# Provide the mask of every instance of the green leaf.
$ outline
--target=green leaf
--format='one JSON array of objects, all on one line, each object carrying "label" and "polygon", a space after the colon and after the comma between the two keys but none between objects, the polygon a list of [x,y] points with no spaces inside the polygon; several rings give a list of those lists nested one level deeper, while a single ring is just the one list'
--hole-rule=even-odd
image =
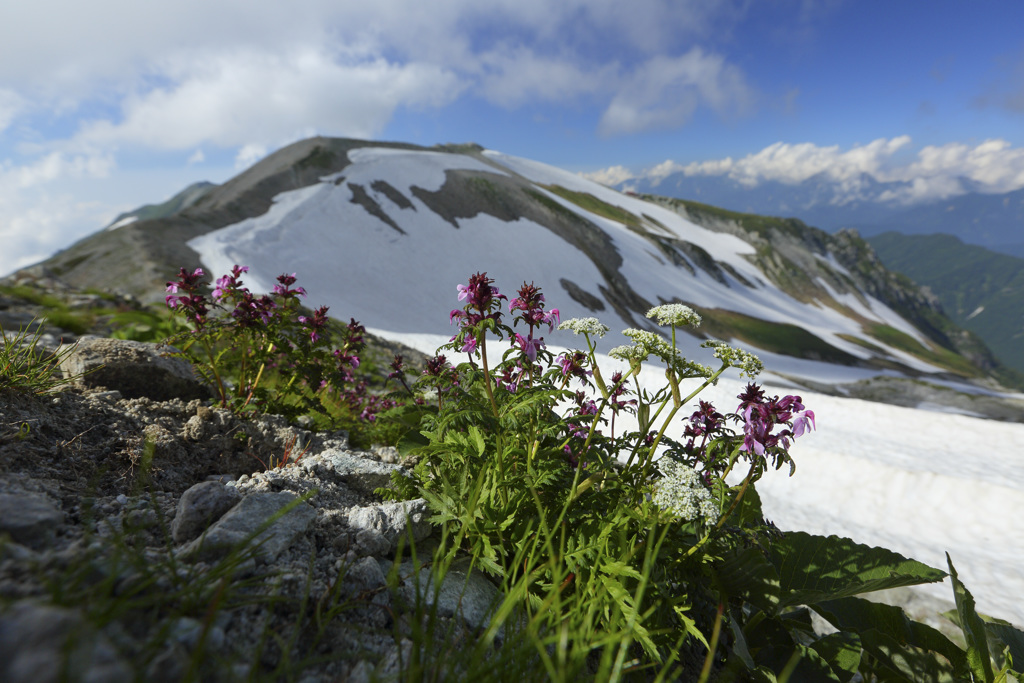
[{"label": "green leaf", "polygon": [[780,600],[780,589],[779,578],[774,567],[757,547],[734,549],[725,555],[722,561],[714,564],[712,570],[716,585],[727,595],[744,599],[753,605],[769,613],[776,613]]},{"label": "green leaf", "polygon": [[1008,650],[1013,662],[1012,670],[1024,673],[1024,632],[1015,628],[1008,623],[1000,621],[992,622],[986,622],[985,626],[989,636],[998,641],[1002,646]]},{"label": "green leaf", "polygon": [[862,657],[862,647],[861,640],[857,634],[848,632],[838,632],[823,637],[814,642],[811,646],[829,666],[842,683],[848,682],[856,672]]},{"label": "green leaf", "polygon": [[755,488],[754,484],[750,484],[747,489],[736,510],[729,522],[741,527],[752,527],[761,526],[763,519],[762,505],[760,497]]},{"label": "green leaf", "polygon": [[798,664],[791,672],[788,681],[804,683],[837,683],[848,679],[839,677],[827,661],[813,648],[798,644],[796,648],[800,653],[800,659]]},{"label": "green leaf", "polygon": [[971,672],[976,679],[991,683],[994,679],[989,652],[985,623],[978,615],[975,608],[975,602],[972,595],[960,581],[948,553],[946,555],[952,582],[959,621],[967,643],[967,661]]},{"label": "green leaf", "polygon": [[814,610],[843,632],[854,632],[860,635],[864,648],[895,670],[908,675],[919,675],[923,671],[940,670],[922,659],[920,654],[907,648],[917,648],[937,653],[950,662],[952,668],[958,675],[966,673],[966,661],[963,651],[937,630],[924,624],[909,619],[901,608],[852,597],[826,601],[813,605]]},{"label": "green leaf", "polygon": [[779,576],[781,591],[780,608],[800,604],[810,604],[885,589],[940,581],[947,575],[943,572],[885,549],[858,544],[848,538],[815,536],[802,532],[788,532],[783,539],[774,545],[771,559]]}]

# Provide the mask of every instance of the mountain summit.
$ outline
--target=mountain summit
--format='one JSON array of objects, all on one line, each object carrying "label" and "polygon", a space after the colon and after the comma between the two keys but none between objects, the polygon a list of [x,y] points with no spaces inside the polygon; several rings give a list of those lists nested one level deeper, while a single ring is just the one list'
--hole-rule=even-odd
[{"label": "mountain summit", "polygon": [[[255,290],[270,290],[277,274],[297,272],[313,303],[329,305],[333,316],[353,317],[381,333],[451,335],[447,311],[456,305],[456,286],[474,272],[485,271],[509,294],[524,281],[539,285],[564,318],[595,316],[614,330],[629,327],[656,329],[644,314],[655,304],[684,302],[702,314],[705,324],[679,346],[699,358],[698,343],[706,336],[729,340],[767,356],[768,365],[793,377],[829,383],[858,380],[882,373],[974,381],[1008,376],[979,340],[952,324],[932,297],[885,269],[865,241],[852,231],[831,235],[798,222],[728,212],[700,204],[651,196],[629,196],[553,167],[469,144],[432,147],[315,137],[283,148],[221,186],[192,188],[187,201],[173,202],[82,240],[44,263],[72,284],[127,292],[149,301],[162,301],[164,285],[181,267],[202,267],[214,278],[239,263],[250,267],[246,283]],[[548,343],[574,344],[568,333],[554,333]],[[605,348],[622,343],[615,335],[608,335]]]}]

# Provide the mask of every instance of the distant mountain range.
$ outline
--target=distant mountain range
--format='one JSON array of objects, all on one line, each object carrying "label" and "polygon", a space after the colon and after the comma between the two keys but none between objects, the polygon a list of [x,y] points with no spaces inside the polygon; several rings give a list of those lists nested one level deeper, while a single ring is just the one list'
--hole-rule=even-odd
[{"label": "distant mountain range", "polygon": [[894,232],[887,232],[868,239],[881,260],[890,269],[904,274],[919,284],[928,287],[938,298],[949,317],[959,325],[977,334],[1000,359],[1014,369],[1024,373],[1024,260],[964,243],[953,235],[905,235]]},{"label": "distant mountain range", "polygon": [[[314,137],[283,148],[221,186],[193,186],[165,204],[142,208],[48,259],[45,264],[71,284],[130,293],[149,301],[163,301],[164,287],[180,267],[200,267],[215,277],[242,263],[251,267],[245,282],[258,291],[271,289],[278,274],[296,272],[313,305],[326,304],[339,319],[354,317],[379,333],[451,335],[447,311],[457,305],[455,287],[475,271],[486,271],[507,294],[526,281],[538,284],[563,317],[597,316],[614,331],[627,327],[658,329],[643,316],[651,306],[669,302],[687,303],[701,313],[706,323],[679,345],[690,358],[706,359],[698,344],[706,336],[729,340],[762,354],[776,374],[816,382],[852,381],[881,373],[969,382],[1019,381],[976,337],[945,316],[935,297],[885,268],[867,242],[849,230],[831,234],[795,220],[729,212],[707,205],[656,196],[631,197],[553,167],[464,144],[434,147]],[[568,333],[551,333],[550,344],[578,344]],[[612,333],[600,343],[605,350],[626,340]]]},{"label": "distant mountain range", "polygon": [[[616,189],[688,199],[746,213],[799,218],[808,224],[833,232],[842,228],[856,228],[863,236],[893,231],[909,234],[947,233],[956,236],[966,243],[979,245],[1007,254],[1024,257],[1024,189],[1000,194],[972,192],[947,199],[906,206],[889,201],[886,197],[899,196],[909,190],[911,184],[906,182],[879,182],[867,173],[841,184],[821,174],[796,184],[765,180],[751,187],[725,175],[688,175],[677,172],[660,178],[636,178],[616,184]],[[971,187],[970,181],[963,179],[961,185]]]}]

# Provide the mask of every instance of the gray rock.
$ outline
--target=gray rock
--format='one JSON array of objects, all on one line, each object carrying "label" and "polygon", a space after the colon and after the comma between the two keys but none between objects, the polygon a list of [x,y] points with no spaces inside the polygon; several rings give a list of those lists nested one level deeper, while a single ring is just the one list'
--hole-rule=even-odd
[{"label": "gray rock", "polygon": [[[216,561],[223,558],[251,537],[256,562],[268,563],[275,558],[309,528],[316,516],[315,509],[302,501],[272,522],[269,521],[297,498],[292,492],[283,491],[276,493],[254,493],[247,496],[214,524],[207,532],[184,547],[180,552],[183,558],[195,561]],[[269,522],[269,526],[256,536],[256,532]]]},{"label": "gray rock", "polygon": [[[428,568],[421,568],[417,579],[412,561],[402,562],[399,568],[400,576],[404,578],[398,588],[399,597],[410,606],[422,601],[428,606],[433,606],[436,601],[438,615],[442,617],[460,616],[470,628],[477,629],[485,627],[489,622],[491,616],[500,605],[503,599],[501,592],[479,571],[471,571],[468,557],[452,563],[441,584],[440,591],[436,589],[432,571]],[[503,633],[503,627],[499,632],[499,638]]]},{"label": "gray rock", "polygon": [[390,541],[377,531],[373,529],[362,529],[356,533],[356,545],[363,555],[378,557],[383,557],[390,553],[391,549],[391,545]]},{"label": "gray rock", "polygon": [[347,515],[350,528],[361,530],[366,529],[374,530],[385,538],[390,544],[390,551],[396,550],[401,539],[409,532],[413,541],[421,541],[430,535],[432,528],[428,520],[429,512],[425,499],[412,500],[355,508]]},{"label": "gray rock", "polygon": [[106,638],[89,627],[78,612],[61,608],[20,602],[0,617],[0,679],[6,683],[47,683],[61,681],[88,683],[116,683],[133,681],[131,668],[119,656]]},{"label": "gray rock", "polygon": [[23,493],[0,493],[0,534],[8,533],[15,542],[37,550],[45,548],[53,543],[57,527],[64,521],[64,514],[43,496]]},{"label": "gray rock", "polygon": [[241,501],[242,495],[236,488],[225,486],[221,481],[204,481],[193,486],[184,492],[177,506],[177,511],[171,526],[173,541],[180,544],[198,537],[203,531]]},{"label": "gray rock", "polygon": [[61,363],[61,370],[65,378],[80,376],[74,384],[86,388],[100,388],[120,392],[126,399],[145,398],[163,401],[178,398],[184,400],[209,398],[212,392],[195,374],[190,363],[181,358],[174,357],[174,350],[170,347],[141,342],[85,336],[80,339],[74,348]]},{"label": "gray rock", "polygon": [[346,451],[335,449],[328,449],[312,458],[308,458],[333,473],[333,478],[354,489],[370,493],[376,488],[385,487],[390,484],[392,472],[403,470],[395,465],[381,463],[367,458],[357,457]]}]

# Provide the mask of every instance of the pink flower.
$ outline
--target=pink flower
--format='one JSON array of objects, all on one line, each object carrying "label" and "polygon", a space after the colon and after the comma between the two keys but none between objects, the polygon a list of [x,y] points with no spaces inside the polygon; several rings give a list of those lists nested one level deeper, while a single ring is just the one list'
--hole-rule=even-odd
[{"label": "pink flower", "polygon": [[521,334],[515,333],[515,340],[516,343],[531,362],[536,362],[538,351],[544,347],[544,343],[543,339],[524,338]]}]

